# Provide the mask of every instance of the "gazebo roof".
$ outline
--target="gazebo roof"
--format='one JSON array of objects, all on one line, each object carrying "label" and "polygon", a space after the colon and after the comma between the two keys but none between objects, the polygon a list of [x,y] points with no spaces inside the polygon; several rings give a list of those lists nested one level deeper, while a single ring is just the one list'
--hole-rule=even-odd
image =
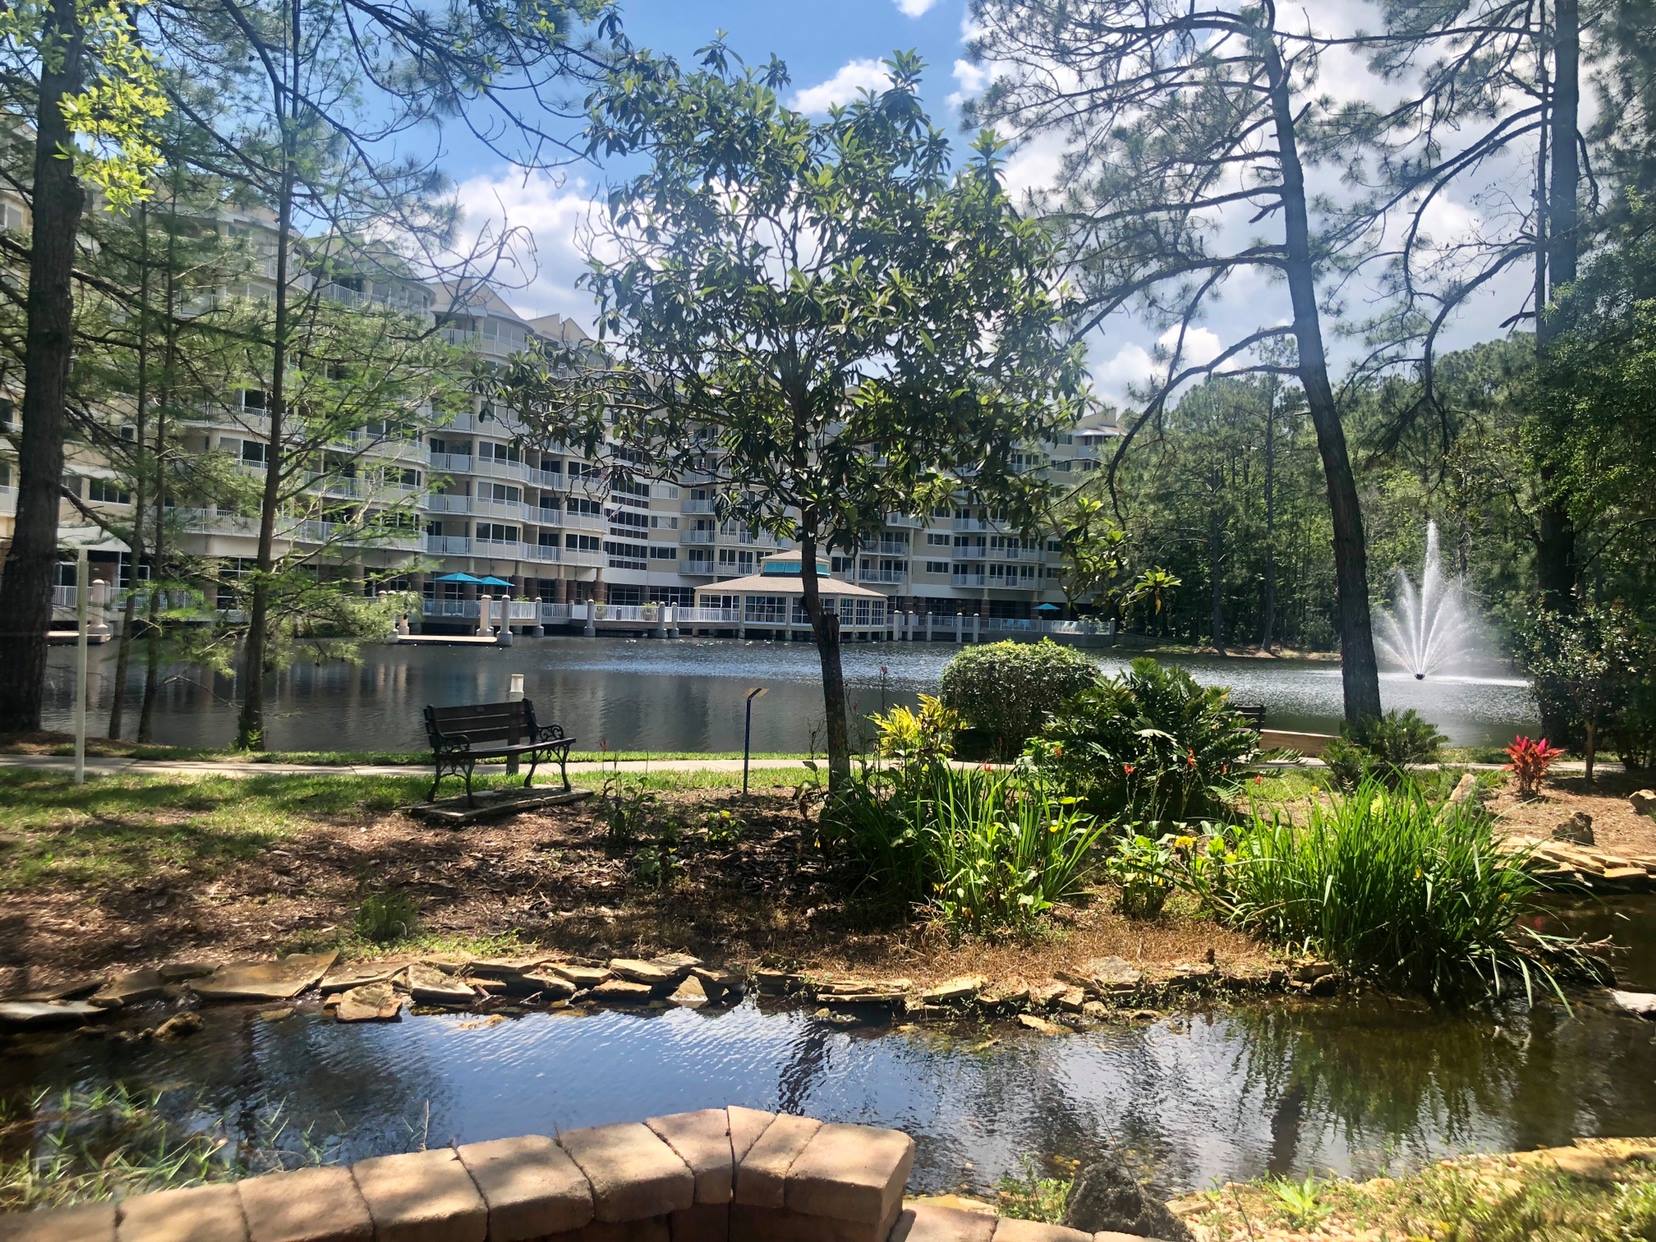
[{"label": "gazebo roof", "polygon": [[[803,584],[800,577],[772,573],[746,576],[696,587],[693,591],[697,597],[706,594],[762,594],[792,596],[803,594]],[[819,581],[819,592],[825,596],[880,599],[886,598],[882,593],[831,577],[821,577]]]}]

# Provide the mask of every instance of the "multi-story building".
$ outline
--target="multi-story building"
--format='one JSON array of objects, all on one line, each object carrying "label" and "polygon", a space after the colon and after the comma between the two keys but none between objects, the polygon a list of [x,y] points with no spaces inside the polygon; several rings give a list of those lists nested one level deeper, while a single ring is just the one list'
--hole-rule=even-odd
[{"label": "multi-story building", "polygon": [[[439,420],[427,410],[387,411],[385,422],[327,447],[338,459],[318,473],[313,496],[279,531],[280,550],[310,551],[324,574],[421,594],[427,628],[470,625],[481,593],[513,596],[512,623],[529,626],[570,617],[568,606],[596,600],[611,605],[692,604],[695,588],[756,573],[779,544],[765,533],[716,517],[715,486],[692,458],[676,478],[619,484],[576,449],[531,437],[516,413],[478,396],[467,409]],[[831,573],[889,597],[891,611],[998,618],[1031,617],[1042,602],[1062,604],[1057,544],[1004,529],[993,514],[964,503],[926,514],[890,516],[885,528],[854,555],[834,555]],[[487,287],[465,292],[379,271],[344,280],[335,271],[323,295],[350,302],[374,301],[421,317],[480,362],[497,364],[540,343],[566,344],[588,339],[575,323],[556,314],[528,319]],[[225,459],[224,466],[260,478],[267,462],[269,429],[264,392],[247,388],[185,417],[185,453]],[[252,563],[257,522],[244,513],[211,506],[179,513],[179,552],[191,560],[215,562],[220,583]],[[1116,434],[1115,424],[1096,416],[1049,444],[1028,446],[1020,464],[1062,483],[1079,483],[1098,463],[1101,445]],[[247,242],[252,262],[237,293],[258,295],[273,273],[274,237],[268,216],[222,212],[213,227]],[[131,499],[85,449],[71,453],[70,482],[88,506],[121,512]],[[398,505],[400,527],[357,540],[329,515],[335,501],[342,506]],[[94,574],[125,587],[133,580],[119,542],[76,539],[93,545]],[[9,541],[15,482],[9,439],[0,435],[0,545]],[[88,523],[66,503],[63,521],[78,532]],[[0,433],[15,431],[15,416],[0,402]]]}]

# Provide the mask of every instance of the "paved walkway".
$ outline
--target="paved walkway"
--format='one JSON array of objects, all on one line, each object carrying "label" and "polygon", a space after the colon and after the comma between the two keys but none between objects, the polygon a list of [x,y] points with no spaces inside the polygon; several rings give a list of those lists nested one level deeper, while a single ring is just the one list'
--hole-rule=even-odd
[{"label": "paved walkway", "polygon": [[[238,777],[273,775],[321,776],[326,775],[352,775],[372,777],[429,777],[429,762],[424,760],[404,765],[335,765],[230,761],[141,760],[129,758],[87,756],[84,767],[89,774],[194,775],[216,775]],[[741,759],[665,759],[612,762],[573,761],[568,764],[570,775],[617,770],[623,773],[675,771],[741,772],[744,763]],[[23,754],[0,754],[0,768],[15,767],[57,771],[74,771],[73,757]],[[799,767],[806,760],[800,759],[755,758],[749,762],[753,770]],[[503,763],[479,766],[479,775],[505,773]],[[541,772],[556,771],[556,764],[541,764]]]}]

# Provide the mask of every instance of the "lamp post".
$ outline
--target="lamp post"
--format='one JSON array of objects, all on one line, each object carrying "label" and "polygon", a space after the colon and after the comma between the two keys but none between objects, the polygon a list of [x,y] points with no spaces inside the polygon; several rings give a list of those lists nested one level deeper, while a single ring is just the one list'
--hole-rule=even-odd
[{"label": "lamp post", "polygon": [[748,691],[745,698],[744,746],[743,769],[743,796],[747,797],[749,790],[749,774],[751,739],[751,729],[753,702],[767,692],[765,687],[757,687]]}]

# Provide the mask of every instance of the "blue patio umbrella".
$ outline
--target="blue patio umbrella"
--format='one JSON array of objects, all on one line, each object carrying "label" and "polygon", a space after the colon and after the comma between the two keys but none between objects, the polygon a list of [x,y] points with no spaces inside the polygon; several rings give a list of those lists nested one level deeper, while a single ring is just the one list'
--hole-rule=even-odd
[{"label": "blue patio umbrella", "polygon": [[434,580],[438,582],[478,585],[483,584],[484,580],[463,572],[455,572],[439,576]]},{"label": "blue patio umbrella", "polygon": [[485,585],[503,587],[510,587],[513,583],[495,576],[489,575],[476,580],[479,585]]},{"label": "blue patio umbrella", "polygon": [[1062,612],[1062,607],[1049,602],[1045,602],[1037,606],[1036,611],[1041,612]]}]

